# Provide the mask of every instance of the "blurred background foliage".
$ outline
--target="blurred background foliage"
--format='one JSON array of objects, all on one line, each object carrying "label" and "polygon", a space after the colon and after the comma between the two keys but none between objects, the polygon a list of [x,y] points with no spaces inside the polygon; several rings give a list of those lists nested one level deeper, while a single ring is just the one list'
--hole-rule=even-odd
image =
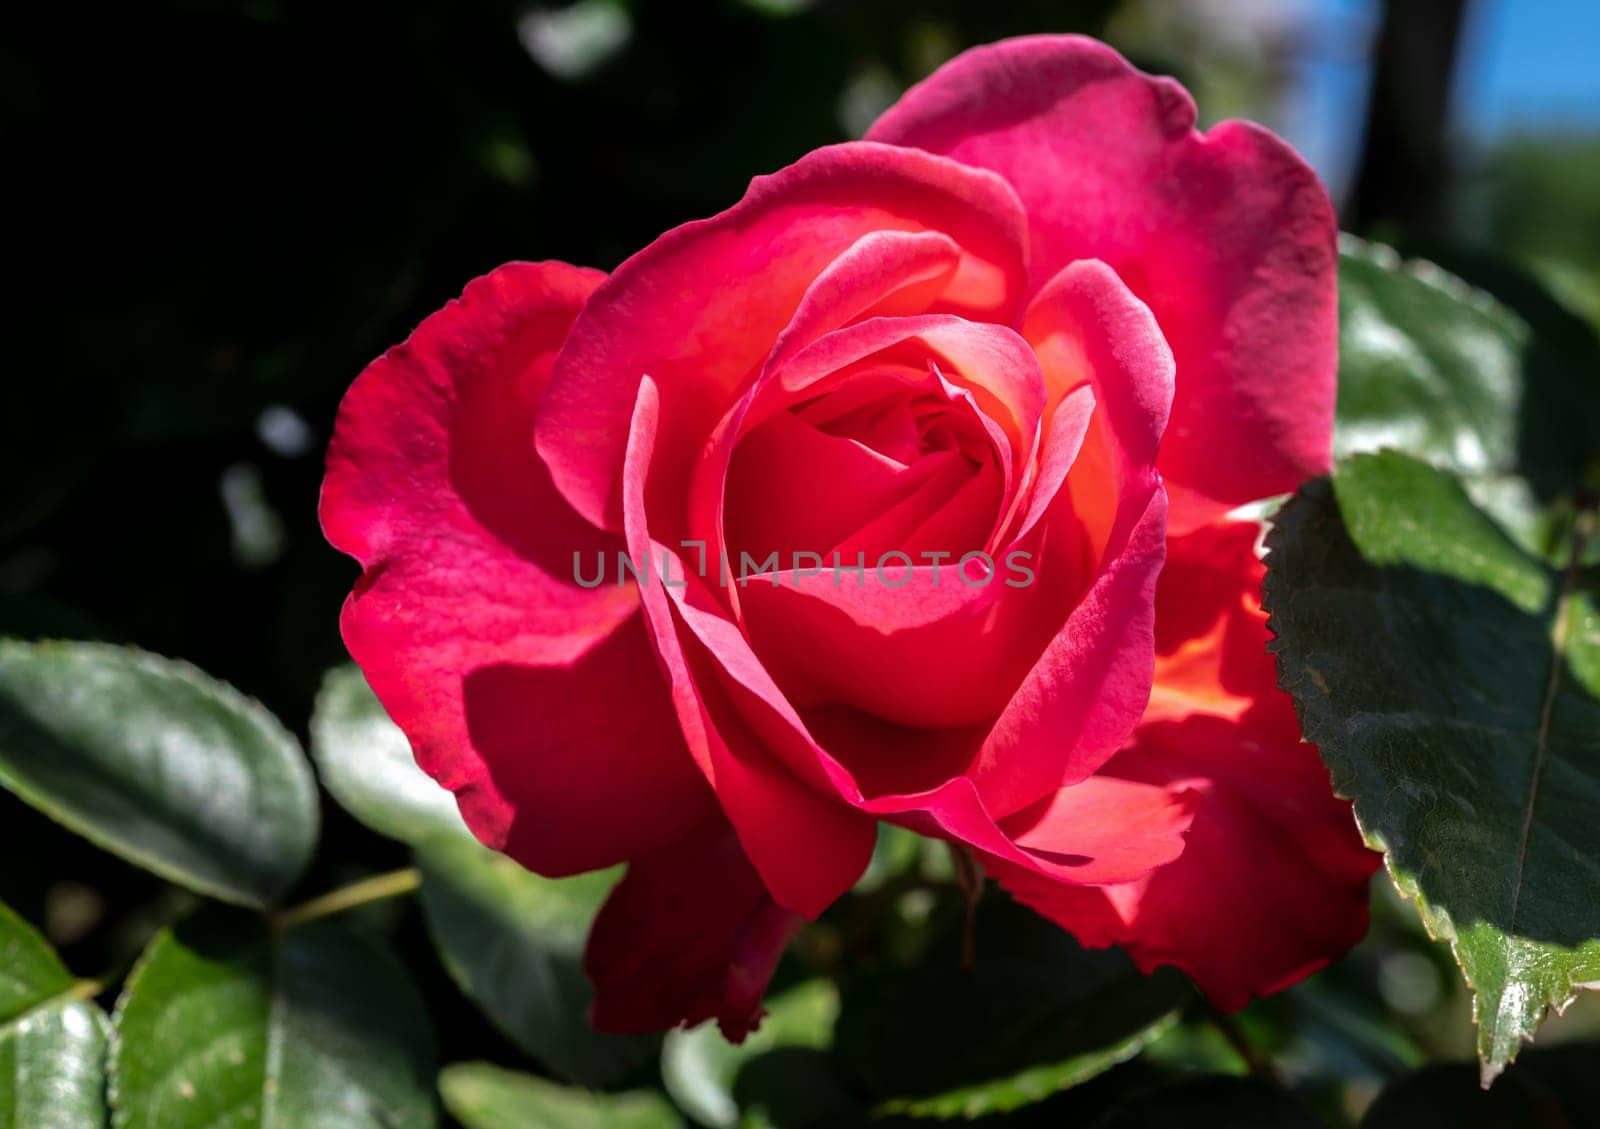
[{"label": "blurred background foliage", "polygon": [[[580,0],[576,3],[275,0],[150,0],[123,6],[34,5],[13,10],[0,52],[0,114],[11,189],[12,355],[0,409],[0,635],[110,640],[182,658],[258,697],[304,738],[323,673],[344,660],[335,618],[356,568],[325,545],[315,522],[322,453],[341,394],[364,365],[477,275],[510,258],[554,258],[609,268],[671,226],[727,207],[752,177],[861,130],[907,86],[968,45],[1031,31],[1078,31],[1107,38],[1145,68],[1179,76],[1197,96],[1204,122],[1245,115],[1277,128],[1309,156],[1337,196],[1346,229],[1386,239],[1495,251],[1518,258],[1575,311],[1600,324],[1600,72],[1592,68],[1600,10],[1582,0],[1530,5],[1501,0],[1011,0]],[[1448,958],[1378,881],[1373,935],[1346,963],[1245,1013],[1239,1024],[1326,1113],[1355,1116],[1389,1077],[1429,1059],[1471,1055],[1468,1002]],[[80,975],[122,966],[183,898],[0,795],[0,898],[39,926]],[[523,1062],[435,965],[410,962],[442,1032],[444,1058]],[[404,861],[404,853],[324,803],[325,846],[304,886],[310,892]],[[1163,1035],[1149,1061],[1203,1062],[1242,1073],[1245,1062],[1211,1027],[1184,1025]],[[830,970],[852,943],[852,905],[889,895],[864,893],[797,947],[801,968]],[[916,929],[943,905],[913,882],[890,899],[908,933],[871,942],[916,947]],[[371,911],[408,955],[428,948],[418,909]],[[1578,1007],[1540,1042],[1600,1030],[1592,1007]]]}]

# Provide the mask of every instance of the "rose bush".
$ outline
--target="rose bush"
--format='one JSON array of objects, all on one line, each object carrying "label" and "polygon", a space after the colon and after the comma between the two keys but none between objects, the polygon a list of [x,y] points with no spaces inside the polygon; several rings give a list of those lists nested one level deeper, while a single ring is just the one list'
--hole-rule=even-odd
[{"label": "rose bush", "polygon": [[1224,1009],[1284,986],[1338,956],[1364,933],[1367,880],[1375,865],[1276,683],[1258,596],[1257,527],[1225,516],[1328,468],[1335,375],[1335,220],[1323,188],[1298,156],[1263,128],[1231,121],[1201,135],[1187,93],[1087,39],[1042,36],[969,51],[908,93],[861,141],[821,149],[763,179],[725,213],[672,230],[607,275],[558,263],[511,263],[476,281],[358,378],[340,409],[321,505],[326,536],[364,568],[341,619],[346,644],[427,771],[456,795],[467,822],[486,843],[551,877],[629,863],[589,938],[597,1026],[643,1032],[715,1016],[731,1038],[749,1030],[784,944],[862,874],[882,819],[961,845],[1016,896],[1092,945],[1122,944],[1145,966],[1178,964]]}]

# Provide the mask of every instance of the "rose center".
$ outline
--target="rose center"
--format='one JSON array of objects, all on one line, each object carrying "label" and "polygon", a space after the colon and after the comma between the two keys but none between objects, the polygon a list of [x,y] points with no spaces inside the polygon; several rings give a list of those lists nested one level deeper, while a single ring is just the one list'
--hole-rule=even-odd
[{"label": "rose center", "polygon": [[995,442],[971,397],[939,380],[936,372],[909,385],[901,373],[864,376],[777,412],[742,436],[732,455],[724,498],[724,532],[731,561],[765,561],[776,553],[778,571],[804,566],[796,557],[819,556],[824,566],[857,564],[864,557],[869,568],[888,553],[903,553],[921,565],[930,554],[948,554],[951,559],[985,546],[995,526],[1005,487]]}]

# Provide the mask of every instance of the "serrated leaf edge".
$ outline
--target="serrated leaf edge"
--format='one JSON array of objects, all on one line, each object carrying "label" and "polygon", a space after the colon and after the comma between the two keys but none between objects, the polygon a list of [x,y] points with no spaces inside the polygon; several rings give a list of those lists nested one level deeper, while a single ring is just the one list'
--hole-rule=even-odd
[{"label": "serrated leaf edge", "polygon": [[[1384,855],[1384,870],[1401,899],[1415,903],[1418,916],[1429,939],[1447,944],[1464,982],[1471,988],[1474,1027],[1483,1032],[1483,991],[1468,971],[1459,946],[1460,938],[1449,914],[1430,905],[1413,878],[1397,870],[1383,835],[1367,826],[1361,815],[1358,798],[1351,793],[1348,778],[1343,782],[1321,754],[1322,740],[1307,729],[1305,713],[1282,666],[1278,664],[1276,686],[1291,697],[1304,739],[1317,747],[1335,795],[1351,804],[1353,817],[1364,844]],[[1273,598],[1276,576],[1270,566],[1285,516],[1302,500],[1306,487],[1319,483],[1331,491],[1331,475],[1323,475],[1298,489],[1267,519],[1268,529],[1262,542],[1267,570],[1263,582],[1263,609],[1268,615],[1267,625],[1271,636],[1267,653],[1277,656],[1283,650],[1274,621]],[[1533,1043],[1542,1019],[1533,1030],[1518,1033],[1517,1042],[1503,1062],[1491,1061],[1479,1040],[1480,1082],[1485,1090],[1516,1058],[1522,1046]],[[1459,481],[1460,475],[1397,449],[1387,448],[1377,451],[1354,454],[1340,461],[1340,466],[1397,455],[1424,464]],[[1600,982],[1575,982],[1569,978],[1568,993],[1559,1000],[1546,998],[1545,1015],[1553,1009],[1559,1016],[1576,1000],[1581,990],[1600,990]],[[1381,244],[1369,244],[1341,233],[1341,251],[1347,241],[1390,252],[1399,265],[1399,254]],[[1307,674],[1326,694],[1326,685],[1314,667],[1306,663]],[[1455,278],[1440,269],[1440,276]]]}]

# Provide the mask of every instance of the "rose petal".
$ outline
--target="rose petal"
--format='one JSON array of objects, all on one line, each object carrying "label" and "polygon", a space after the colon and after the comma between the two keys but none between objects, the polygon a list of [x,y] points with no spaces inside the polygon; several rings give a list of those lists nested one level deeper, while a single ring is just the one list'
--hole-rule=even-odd
[{"label": "rose petal", "polygon": [[1017,873],[1072,888],[1122,882],[1145,876],[1182,855],[1194,805],[1184,790],[1095,777],[1061,790],[997,825],[991,818],[970,778],[953,779],[923,797],[882,797],[867,803],[866,809],[884,815],[899,815],[905,824],[924,833],[952,838],[977,850],[987,866],[999,873]]},{"label": "rose petal", "polygon": [[1078,457],[1044,519],[1048,537],[1087,534],[1095,570],[1088,588],[996,722],[972,773],[991,811],[1005,815],[1094,772],[1125,743],[1148,701],[1153,668],[1155,583],[1164,558],[1166,498],[1152,461],[1172,396],[1173,362],[1150,313],[1102,263],[1082,262],[1065,268],[1044,292],[1023,326],[1040,343],[1041,361],[1050,365],[1052,349],[1070,340],[1076,364],[1094,393],[1096,410]]},{"label": "rose petal", "polygon": [[729,469],[724,525],[731,558],[736,561],[743,550],[760,559],[775,551],[787,565],[799,551],[824,553],[849,533],[909,495],[926,477],[927,472],[898,463],[856,440],[823,432],[789,412],[779,412],[741,440]]},{"label": "rose petal", "polygon": [[645,1034],[715,1018],[727,1039],[739,1043],[760,1024],[762,997],[786,945],[805,920],[774,903],[728,825],[718,819],[679,843],[636,859],[597,916],[588,941],[584,966],[596,989],[590,1017],[597,1030],[618,1034]]},{"label": "rose petal", "polygon": [[[785,368],[794,355],[819,337],[864,318],[920,314],[929,309],[979,310],[993,304],[995,296],[984,289],[995,281],[969,269],[960,275],[969,290],[955,284],[964,255],[953,239],[937,231],[870,230],[842,252],[811,281],[790,320],[777,339],[762,369],[763,375]],[[725,486],[733,450],[746,434],[773,413],[749,414],[757,387],[753,386],[720,422],[690,481],[687,525],[691,539],[712,546],[725,545]],[[900,461],[909,463],[920,449],[920,439],[909,417],[888,415],[880,426],[878,435],[889,444],[873,447],[894,458],[891,447],[899,447]],[[781,514],[785,507],[775,504],[764,509]],[[883,425],[899,431],[898,438],[882,431]]]},{"label": "rose petal", "polygon": [[[941,451],[925,456],[915,466],[915,488],[904,497],[849,530],[844,536],[830,544],[824,555],[824,569],[833,569],[836,559],[852,570],[859,565],[867,570],[868,583],[873,581],[876,564],[890,552],[918,553],[924,548],[949,554],[952,540],[941,544],[925,541],[913,549],[919,532],[948,510],[958,496],[966,494],[964,517],[977,524],[980,531],[967,544],[981,544],[992,523],[1003,485],[992,465],[975,471],[970,461],[956,451]],[[795,579],[801,567],[785,568],[776,583],[805,588],[806,583]],[[987,492],[975,497],[967,491],[975,486]],[[980,508],[989,500],[986,511]]]},{"label": "rose petal", "polygon": [[1027,499],[1025,506],[1019,510],[1013,529],[1009,533],[1009,544],[1014,545],[1028,542],[1029,536],[1053,505],[1081,449],[1093,418],[1095,403],[1093,389],[1086,384],[1068,392],[1049,417],[1048,429],[1042,444],[1035,480],[1027,491],[1018,497]]},{"label": "rose petal", "polygon": [[961,265],[962,250],[952,239],[938,231],[877,230],[866,233],[824,268],[807,288],[790,321],[778,337],[765,363],[769,369],[783,366],[793,354],[822,335],[864,318],[924,314],[943,299],[962,307],[982,308],[996,302],[993,294],[948,295],[948,286]]},{"label": "rose petal", "polygon": [[[667,593],[682,594],[659,575],[640,586],[646,621],[671,687],[672,700],[691,753],[712,786],[746,853],[780,905],[814,919],[858,878],[869,861],[876,832],[870,819],[803,783],[753,735],[724,697],[711,662],[693,642],[680,638],[680,613]],[[661,409],[654,382],[648,377],[641,381],[625,459],[624,520],[630,556],[636,561],[675,559],[673,551],[650,538],[644,506],[644,484],[649,472]],[[670,584],[699,582],[676,558]]]},{"label": "rose petal", "polygon": [[921,380],[931,363],[939,375],[955,387],[973,396],[984,417],[995,422],[1018,459],[1032,453],[1045,401],[1045,380],[1032,349],[1014,330],[998,325],[977,323],[947,315],[932,314],[913,317],[868,319],[819,337],[766,372],[772,386],[758,394],[757,409],[762,414],[847,385],[862,363],[870,360],[886,367],[903,366]]},{"label": "rose petal", "polygon": [[[865,815],[892,818],[927,834],[951,838],[1062,882],[1095,884],[1126,881],[1178,856],[1189,817],[1189,799],[1169,789],[1087,783],[1062,810],[1068,814],[1048,821],[1032,809],[1018,816],[1017,833],[1049,845],[1042,851],[1020,847],[991,816],[970,779],[942,775],[935,786],[921,793],[864,795],[852,772],[818,742],[736,625],[724,618],[717,600],[703,592],[698,578],[686,575],[683,584],[663,587],[689,634],[673,639],[695,678],[706,712],[737,748],[759,749],[783,765],[808,786],[811,800],[829,796]],[[778,865],[762,864],[760,834],[788,836],[796,856],[822,862],[840,878],[850,872],[836,863],[841,844],[802,839],[811,829],[787,825],[792,815],[778,806],[800,798],[773,793],[768,800],[767,826],[739,832],[766,881],[787,880]],[[943,756],[938,732],[921,731],[922,739],[906,743],[901,752]],[[832,737],[850,733],[848,722],[831,727]],[[853,878],[866,859],[852,855]],[[1037,834],[1037,825],[1048,822],[1049,836]],[[853,849],[869,849],[871,838]],[[657,543],[655,552],[672,555]],[[719,793],[728,796],[719,776]],[[672,576],[685,575],[676,564]],[[835,854],[813,857],[821,849]]]},{"label": "rose petal", "polygon": [[878,231],[940,232],[962,249],[962,258],[949,285],[953,294],[986,296],[989,308],[962,310],[987,320],[1014,317],[1024,283],[1022,216],[1011,190],[996,176],[939,158],[889,146],[853,143],[819,149],[772,176],[756,179],[741,203],[715,217],[672,230],[619,267],[586,305],[558,361],[536,438],[559,487],[580,513],[607,529],[621,528],[621,475],[629,425],[641,378],[648,373],[661,390],[662,416],[649,507],[663,524],[657,535],[670,544],[682,534],[664,520],[673,509],[682,510],[690,470],[703,453],[706,438],[757,372],[817,275],[866,234]]},{"label": "rose petal", "polygon": [[[1342,956],[1366,931],[1368,882],[1382,858],[1362,846],[1349,804],[1336,798],[1316,750],[1302,741],[1291,701],[1277,686],[1257,596],[1262,570],[1252,551],[1256,527],[1237,522],[1175,540],[1157,598],[1162,650],[1157,680],[1176,674],[1180,691],[1138,731],[1133,746],[1107,765],[1102,775],[1190,791],[1198,802],[1183,856],[1141,881],[1097,890],[1057,885],[1015,869],[996,868],[996,876],[1017,896],[1091,945],[1121,944],[1147,969],[1172,963],[1189,973],[1217,1006],[1229,1011],[1293,983]],[[1195,663],[1184,647],[1189,641],[1225,650],[1210,664]],[[1211,692],[1201,690],[1206,665],[1217,680]]]},{"label": "rose petal", "polygon": [[[822,411],[837,396],[853,411],[857,386],[890,379],[886,372],[918,373],[917,359],[934,356],[934,373],[951,415],[980,419],[999,460],[974,469],[968,457],[949,450],[925,456],[915,469],[938,467],[917,489],[825,551],[822,574],[806,576],[781,553],[776,576],[738,586],[734,603],[759,654],[799,705],[847,704],[911,726],[972,725],[994,719],[1064,616],[1085,580],[1079,557],[1065,537],[1052,562],[1051,584],[1019,590],[995,541],[1012,511],[1007,492],[1024,493],[1009,477],[1013,467],[1027,467],[1031,483],[1045,400],[1043,377],[1031,350],[1013,331],[939,316],[865,321],[819,338],[780,369],[769,370],[751,396],[808,401]],[[1076,426],[1052,433],[1052,458],[1069,464],[1087,425],[1088,400],[1078,400]],[[990,552],[991,574],[958,573],[957,562],[967,551]],[[805,476],[807,465],[797,463],[766,478],[782,497],[784,478]],[[842,563],[863,562],[860,577],[833,570],[834,553]],[[757,497],[741,478],[731,485],[731,498]],[[946,567],[924,564],[924,553],[942,553]],[[854,374],[862,372],[819,400],[818,391]]]},{"label": "rose petal", "polygon": [[1260,587],[1265,569],[1255,553],[1261,527],[1251,522],[1223,521],[1170,541],[1168,561],[1157,591],[1156,660],[1155,683],[1144,721],[1179,720],[1195,712],[1232,719],[1240,716],[1262,698],[1277,700],[1272,663],[1262,663],[1263,635]]},{"label": "rose petal", "polygon": [[1000,173],[1015,188],[1028,212],[1032,285],[1036,289],[1074,259],[1106,261],[1154,311],[1178,361],[1178,389],[1159,464],[1173,500],[1173,529],[1190,530],[1242,503],[1290,490],[1329,466],[1336,355],[1335,218],[1325,191],[1310,168],[1283,142],[1253,123],[1225,122],[1204,135],[1194,130],[1194,103],[1176,82],[1142,74],[1104,44],[1075,36],[1036,36],[969,50],[912,89],[871,128],[868,139],[922,149]]},{"label": "rose petal", "polygon": [[1096,369],[1159,374],[1127,384],[1121,394],[1103,399],[1127,462],[1139,466],[1154,460],[1168,430],[1169,414],[1175,395],[1175,361],[1157,320],[1107,265],[1095,260],[1082,260],[1066,266],[1035,295],[1023,317],[1022,334],[1039,361],[1053,404],[1079,383],[1094,382]]},{"label": "rose petal", "polygon": [[[891,818],[924,833],[949,838],[1061,882],[1095,884],[1126,881],[1176,858],[1182,848],[1192,803],[1180,790],[1093,780],[1078,785],[1072,796],[1019,814],[1011,827],[1039,849],[1022,846],[991,816],[973,783],[962,776],[944,776],[926,792],[865,796],[851,772],[817,741],[736,626],[717,613],[713,599],[697,593],[693,578],[683,588],[668,588],[673,604],[712,662],[699,668],[702,688],[722,688],[724,702],[749,724],[749,739],[778,758],[819,794],[828,794],[868,815]],[[923,739],[906,744],[900,751],[913,755],[937,754],[940,746],[937,732],[922,731]],[[849,727],[835,725],[831,734],[838,738]],[[718,713],[737,733],[739,725]]]},{"label": "rose petal", "polygon": [[[1037,589],[1006,587],[1018,577],[999,560],[992,574],[982,574],[977,559],[963,572],[948,551],[944,563],[906,568],[903,559],[868,557],[863,574],[831,569],[814,576],[786,570],[767,579],[750,579],[739,589],[745,628],[764,664],[800,705],[848,704],[887,720],[914,727],[970,726],[989,722],[1004,706],[1052,634],[1051,614],[1058,623],[1066,608]],[[844,562],[857,558],[849,545],[840,549]]]},{"label": "rose petal", "polygon": [[[320,514],[329,541],[361,562],[365,570],[340,619],[345,641],[390,715],[409,736],[421,767],[456,794],[468,824],[481,839],[543,874],[564,875],[605,866],[673,840],[715,808],[683,744],[639,620],[637,594],[612,584],[586,590],[573,581],[573,552],[582,553],[587,573],[598,553],[613,554],[621,542],[583,523],[554,489],[530,439],[543,385],[568,326],[602,275],[557,263],[510,264],[477,281],[359,376],[342,403],[329,453]],[[617,686],[633,688],[625,707],[617,704]]]}]

